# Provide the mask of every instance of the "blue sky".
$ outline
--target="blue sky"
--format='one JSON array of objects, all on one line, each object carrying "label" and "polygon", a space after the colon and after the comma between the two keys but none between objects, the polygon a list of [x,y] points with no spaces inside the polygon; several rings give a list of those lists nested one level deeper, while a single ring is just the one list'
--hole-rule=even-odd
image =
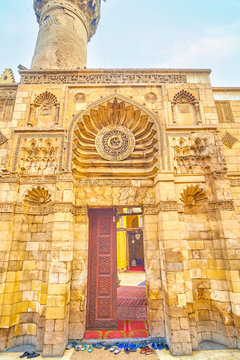
[{"label": "blue sky", "polygon": [[[102,4],[102,14],[100,23],[96,34],[88,46],[88,68],[212,68],[211,78],[213,86],[240,86],[240,0],[164,0],[108,0]],[[5,1],[1,0],[0,7],[0,73],[6,68],[11,67],[17,76],[17,64],[22,64],[29,68],[34,50],[38,28],[32,8],[32,0],[11,0]]]}]

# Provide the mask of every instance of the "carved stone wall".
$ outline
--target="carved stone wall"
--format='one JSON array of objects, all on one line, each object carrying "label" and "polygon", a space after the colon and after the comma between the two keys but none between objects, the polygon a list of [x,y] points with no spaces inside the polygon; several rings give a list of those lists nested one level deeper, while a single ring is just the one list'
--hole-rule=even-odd
[{"label": "carved stone wall", "polygon": [[[87,265],[88,261],[88,208],[141,206],[143,211],[144,256],[146,265],[148,316],[151,335],[165,337],[174,355],[191,354],[203,340],[214,341],[232,347],[238,347],[240,326],[239,297],[239,229],[237,220],[240,216],[239,193],[240,177],[238,160],[240,141],[224,145],[222,139],[226,131],[239,141],[237,122],[240,107],[233,103],[234,128],[224,123],[219,127],[216,109],[207,71],[158,70],[64,71],[23,71],[20,85],[0,91],[4,98],[10,96],[15,103],[11,121],[0,120],[3,143],[0,147],[0,155],[3,166],[0,175],[0,283],[0,314],[0,342],[1,350],[23,343],[34,345],[47,356],[61,356],[69,339],[83,338],[86,326]],[[51,1],[43,1],[36,13],[43,17],[39,20],[47,30],[55,20],[55,10],[47,6]],[[172,105],[180,106],[182,123],[173,123]],[[189,108],[194,108],[196,118],[189,122]],[[54,18],[46,18],[42,15],[49,10]],[[57,108],[61,109],[61,121],[57,122]],[[64,12],[64,17],[69,15],[69,9]]]}]

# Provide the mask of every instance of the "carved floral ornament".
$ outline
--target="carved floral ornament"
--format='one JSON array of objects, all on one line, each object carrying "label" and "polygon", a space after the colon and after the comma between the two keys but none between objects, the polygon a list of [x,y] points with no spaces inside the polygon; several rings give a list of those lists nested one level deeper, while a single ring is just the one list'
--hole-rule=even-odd
[{"label": "carved floral ornament", "polygon": [[130,130],[125,127],[121,126],[116,126],[112,125],[104,128],[98,133],[95,139],[95,145],[98,152],[104,159],[109,160],[117,161],[119,160],[123,160],[130,156],[134,150],[136,141],[134,135]]},{"label": "carved floral ornament", "polygon": [[180,199],[184,205],[196,205],[207,201],[207,194],[205,189],[198,184],[196,185],[190,185],[184,188],[181,194],[180,195]]},{"label": "carved floral ornament", "polygon": [[40,205],[45,204],[51,201],[51,196],[48,190],[41,186],[37,186],[27,191],[24,197],[24,202],[31,205]]},{"label": "carved floral ornament", "polygon": [[144,174],[148,174],[155,173],[157,160],[156,153],[158,152],[157,145],[156,132],[153,120],[143,111],[133,105],[115,98],[90,110],[80,118],[75,127],[73,142],[73,171],[75,175],[85,175],[89,173],[96,175],[111,173],[115,171],[120,175],[124,172],[124,176],[138,176]]}]

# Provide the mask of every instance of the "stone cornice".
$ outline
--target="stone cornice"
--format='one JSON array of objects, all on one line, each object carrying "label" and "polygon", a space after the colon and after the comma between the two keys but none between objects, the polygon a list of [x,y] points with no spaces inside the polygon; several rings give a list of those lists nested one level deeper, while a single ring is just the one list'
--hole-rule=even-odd
[{"label": "stone cornice", "polygon": [[56,70],[48,71],[20,71],[22,84],[58,84],[81,85],[109,85],[111,86],[116,85],[137,84],[135,85],[148,84],[185,83],[187,82],[187,71],[164,69],[162,70],[158,69],[154,70],[144,69],[133,70],[129,69],[115,70],[110,69],[108,70],[99,70],[61,71]]}]

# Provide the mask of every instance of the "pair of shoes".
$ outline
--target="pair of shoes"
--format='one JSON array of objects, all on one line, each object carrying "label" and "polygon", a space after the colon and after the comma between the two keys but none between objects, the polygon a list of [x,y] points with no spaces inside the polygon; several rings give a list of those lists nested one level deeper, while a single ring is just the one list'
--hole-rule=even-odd
[{"label": "pair of shoes", "polygon": [[140,354],[150,355],[151,354],[155,354],[155,351],[148,346],[143,347],[140,351]]},{"label": "pair of shoes", "polygon": [[[88,348],[88,351],[89,353],[93,352],[94,348],[93,344],[92,346],[91,344]],[[85,351],[87,349],[87,345],[85,344],[83,345],[82,345],[80,349],[81,351]]]},{"label": "pair of shoes", "polygon": [[118,346],[117,345],[113,345],[109,350],[111,351],[109,352],[113,352],[117,350],[118,348]]},{"label": "pair of shoes", "polygon": [[78,350],[80,349],[77,350],[78,346],[79,347],[78,343],[79,345],[79,341],[76,340],[71,342],[67,345],[66,349],[69,350],[74,347],[76,351],[80,351]]}]

